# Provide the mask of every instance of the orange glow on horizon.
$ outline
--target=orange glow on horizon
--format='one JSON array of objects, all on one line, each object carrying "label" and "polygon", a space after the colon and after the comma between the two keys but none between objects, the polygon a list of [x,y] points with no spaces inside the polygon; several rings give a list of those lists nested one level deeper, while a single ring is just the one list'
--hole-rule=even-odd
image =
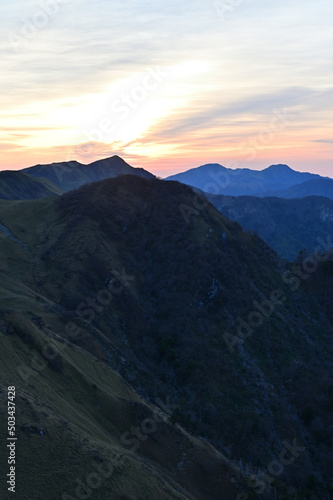
[{"label": "orange glow on horizon", "polygon": [[134,167],[144,168],[159,176],[164,177],[208,163],[219,163],[230,168],[248,168],[256,170],[261,170],[273,164],[285,163],[295,170],[304,171],[310,171],[325,176],[333,177],[333,166],[328,154],[332,145],[324,143],[308,143],[300,141],[296,144],[289,145],[281,141],[274,145],[269,146],[253,141],[243,141],[241,147],[235,147],[234,144],[226,145],[222,148],[217,144],[210,144],[207,148],[194,144],[188,143],[175,145],[169,148],[162,147],[163,154],[158,154],[158,146],[154,146],[154,155],[144,154],[145,147],[141,153],[139,147],[134,148],[130,146],[123,149],[115,144],[115,150],[107,144],[95,143],[49,148],[32,149],[28,148],[19,148],[8,151],[3,150],[1,157],[2,170],[18,170],[38,164],[49,164],[55,162],[75,160],[81,163],[85,164],[117,154]]}]

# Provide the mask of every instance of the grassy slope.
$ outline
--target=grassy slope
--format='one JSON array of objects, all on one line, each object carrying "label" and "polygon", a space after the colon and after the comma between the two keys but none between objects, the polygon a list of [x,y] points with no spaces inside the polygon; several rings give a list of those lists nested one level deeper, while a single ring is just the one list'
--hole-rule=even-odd
[{"label": "grassy slope", "polygon": [[[130,389],[116,373],[82,349],[62,342],[49,330],[43,332],[22,316],[13,314],[2,317],[1,324],[10,329],[2,339],[1,379],[3,383],[1,390],[1,422],[5,422],[6,384],[17,386],[17,415],[18,459],[17,468],[19,473],[17,498],[39,500],[60,498],[66,492],[74,496],[76,478],[84,480],[94,469],[94,464],[101,464],[106,468],[113,463],[118,464],[109,480],[94,492],[94,499],[106,499],[135,498],[142,499],[159,498],[164,499],[218,498],[216,475],[228,477],[221,490],[229,491],[227,498],[231,498],[237,493],[229,479],[233,476],[239,481],[237,474],[233,474],[221,456],[180,429],[165,422],[159,423],[155,432],[137,453],[133,453],[121,444],[120,436],[134,425],[141,424],[142,419],[151,417],[152,409]],[[41,354],[42,346],[51,344],[59,350],[62,363],[44,367],[45,360]],[[205,496],[209,489],[204,477],[207,466],[213,473],[210,479],[215,487],[214,496]],[[6,457],[2,446],[0,460],[4,471]],[[177,471],[177,465],[185,456],[184,471]],[[1,490],[6,491],[2,482]],[[188,487],[183,490],[181,483]],[[21,375],[27,380],[24,384]],[[5,434],[4,424],[1,432]]]},{"label": "grassy slope", "polygon": [[26,199],[29,200],[42,198],[63,193],[57,186],[47,179],[36,179],[22,172],[12,171],[2,171],[0,174],[0,198],[7,200],[22,200]]},{"label": "grassy slope", "polygon": [[[33,500],[58,499],[66,493],[75,499],[76,479],[86,482],[87,476],[95,471],[94,464],[101,465],[106,468],[114,462],[114,473],[100,487],[93,491],[93,499],[102,499],[183,499],[226,498],[233,499],[242,488],[242,477],[219,453],[204,442],[188,435],[178,426],[170,424],[163,410],[149,405],[130,388],[117,373],[99,358],[65,339],[64,329],[68,321],[57,304],[42,293],[35,274],[38,247],[45,231],[55,221],[54,200],[48,199],[35,202],[1,202],[1,221],[30,247],[27,251],[8,238],[0,238],[2,256],[0,274],[1,278],[0,293],[1,314],[0,318],[1,354],[0,370],[1,386],[1,434],[5,435],[6,388],[10,385],[17,386],[18,488],[17,498]],[[164,416],[165,421],[158,424],[155,432],[135,452],[121,442],[121,435],[151,416],[154,409]],[[53,361],[45,359],[44,347],[52,344],[59,353]],[[6,470],[6,452],[2,445],[0,452],[1,469]],[[51,228],[52,238],[57,239],[61,233],[61,226]],[[2,480],[1,491],[7,491]],[[11,498],[10,494],[1,497]]]},{"label": "grassy slope", "polygon": [[[221,450],[250,464],[265,467],[280,453],[282,441],[297,438],[310,448],[281,478],[298,487],[301,499],[311,472],[329,467],[330,453],[322,449],[321,439],[300,418],[309,405],[329,430],[330,423],[322,381],[332,359],[332,346],[328,339],[328,332],[312,299],[303,294],[290,294],[287,304],[266,324],[257,330],[233,356],[227,350],[222,336],[239,314],[244,317],[253,309],[252,300],[268,297],[273,288],[280,288],[283,264],[260,240],[247,235],[209,206],[186,224],[180,213],[180,202],[192,206],[193,194],[190,189],[175,183],[150,182],[128,177],[89,186],[56,200],[43,200],[31,203],[3,205],[2,222],[29,245],[29,253],[6,239],[2,243],[11,273],[4,271],[1,295],[6,309],[21,311],[26,319],[41,315],[44,335],[67,341],[63,323],[72,318],[90,334],[77,340],[73,349],[84,355],[87,364],[94,358],[117,369],[141,394],[152,400],[170,395],[180,409],[172,420],[179,420],[194,432],[208,436]],[[114,269],[124,269],[136,279],[89,323],[79,318],[75,310],[79,303],[97,295]],[[203,459],[204,473],[192,472],[187,479],[179,480],[195,498],[222,498],[235,498],[230,464],[222,484]],[[155,471],[156,461],[160,461],[164,472],[175,471],[181,460],[172,462],[163,459],[171,442],[179,452],[179,442],[166,433],[160,442],[160,452],[142,447]],[[66,371],[72,356],[64,361],[66,377],[59,384],[59,392],[66,379],[75,386],[73,374]],[[81,410],[90,413],[89,394],[82,389]],[[218,283],[218,293],[212,301],[209,296],[214,278]],[[94,407],[90,423],[99,422],[99,414]],[[134,472],[128,475],[127,484],[134,485]],[[132,415],[128,405],[120,415]],[[73,426],[81,417],[71,415]],[[328,443],[331,438],[328,430],[323,439]],[[48,392],[54,397],[51,379]],[[119,433],[125,429],[114,424]],[[195,481],[201,477],[201,488]],[[294,498],[289,490],[286,498]],[[209,483],[215,493],[209,493]]]}]

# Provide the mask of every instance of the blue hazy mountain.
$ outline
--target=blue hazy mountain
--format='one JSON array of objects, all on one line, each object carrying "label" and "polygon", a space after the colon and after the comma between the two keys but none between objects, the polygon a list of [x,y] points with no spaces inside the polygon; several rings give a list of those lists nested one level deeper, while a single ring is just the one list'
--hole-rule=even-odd
[{"label": "blue hazy mountain", "polygon": [[207,198],[221,213],[229,219],[238,222],[243,229],[259,235],[272,248],[281,256],[289,260],[296,260],[300,251],[304,249],[311,254],[318,245],[318,240],[327,241],[328,248],[332,248],[331,236],[333,232],[333,201],[326,197],[312,196],[299,199],[287,199],[275,197],[232,196],[207,194]]},{"label": "blue hazy mountain", "polygon": [[301,183],[290,187],[286,189],[275,191],[271,193],[266,193],[265,196],[269,194],[276,197],[292,199],[308,197],[309,196],[319,196],[328,198],[333,200],[333,179],[325,178],[314,178]]},{"label": "blue hazy mountain", "polygon": [[[233,170],[218,164],[208,164],[174,175],[170,176],[165,180],[175,180],[209,193],[216,194],[222,194],[234,196],[249,195],[261,196],[270,195],[279,191],[285,190],[302,183],[325,179],[317,174],[298,172],[283,164],[273,165],[265,169],[260,171],[243,168]],[[307,192],[306,196],[317,193]],[[311,184],[309,190],[311,192]]]}]

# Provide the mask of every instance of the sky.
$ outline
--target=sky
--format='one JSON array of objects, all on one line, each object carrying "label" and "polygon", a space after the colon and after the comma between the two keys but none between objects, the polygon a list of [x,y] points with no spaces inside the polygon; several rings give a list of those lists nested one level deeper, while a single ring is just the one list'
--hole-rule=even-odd
[{"label": "sky", "polygon": [[143,167],[162,177],[207,163],[218,163],[231,168],[248,168],[260,170],[272,164],[283,163],[299,171],[309,171],[333,177],[333,56],[333,1],[283,0],[127,0],[12,0],[1,5],[0,34],[0,170],[25,168],[36,164],[75,160],[85,164],[117,154],[136,167]]}]

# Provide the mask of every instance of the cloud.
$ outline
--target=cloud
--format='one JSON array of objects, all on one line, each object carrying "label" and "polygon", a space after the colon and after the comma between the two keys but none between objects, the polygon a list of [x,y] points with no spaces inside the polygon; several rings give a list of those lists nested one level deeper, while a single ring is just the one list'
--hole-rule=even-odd
[{"label": "cloud", "polygon": [[3,152],[9,152],[16,153],[14,152],[20,151],[27,148],[22,145],[15,143],[7,142],[9,143],[0,143],[0,151]]},{"label": "cloud", "polygon": [[[201,149],[204,155],[221,148],[231,148],[243,139],[267,126],[274,109],[288,108],[294,115],[288,134],[289,145],[301,148],[313,141],[312,137],[325,137],[324,129],[330,126],[333,118],[332,67],[333,46],[331,24],[333,5],[329,0],[323,0],[319,6],[311,0],[279,1],[247,0],[239,3],[221,20],[211,0],[163,0],[156,2],[149,0],[95,0],[70,0],[60,6],[55,15],[50,15],[44,27],[40,27],[29,37],[24,37],[25,26],[33,21],[42,4],[34,0],[13,0],[3,5],[0,23],[0,56],[2,61],[0,107],[0,138],[5,142],[16,141],[32,152],[34,159],[40,143],[40,155],[45,156],[44,144],[48,144],[53,153],[57,153],[56,144],[66,149],[83,117],[90,115],[93,96],[105,94],[109,89],[145,72],[146,68],[158,65],[163,67],[184,68],[189,60],[206,61],[210,69],[201,74],[175,75],[164,86],[156,100],[159,109],[166,110],[143,131],[138,127],[137,137],[130,141],[126,138],[118,147],[124,154],[147,158],[149,152],[160,156],[181,152],[186,156]],[[116,145],[94,145],[95,154],[105,154]],[[21,38],[21,44],[13,48],[9,37],[11,33]],[[313,158],[318,150],[313,146]]]},{"label": "cloud", "polygon": [[[253,130],[268,126],[276,111],[282,112],[286,111],[290,122],[297,123],[300,130],[307,122],[302,122],[305,109],[308,119],[311,111],[321,115],[327,108],[327,103],[332,97],[333,90],[321,91],[305,88],[288,88],[281,91],[250,96],[245,99],[239,100],[229,103],[220,103],[214,102],[214,98],[218,98],[217,94],[210,98],[209,105],[204,106],[202,102],[198,101],[191,104],[188,109],[181,109],[154,126],[146,135],[148,141],[164,142],[169,141],[180,142],[191,133],[202,131],[206,138],[208,130],[211,139],[223,138],[241,140],[244,136],[248,136]],[[220,126],[221,134],[215,132]],[[225,129],[230,129],[226,133]],[[239,130],[234,131],[235,127]]]},{"label": "cloud", "polygon": [[315,139],[317,140],[313,140],[313,142],[320,143],[329,144],[333,144],[333,139]]}]

